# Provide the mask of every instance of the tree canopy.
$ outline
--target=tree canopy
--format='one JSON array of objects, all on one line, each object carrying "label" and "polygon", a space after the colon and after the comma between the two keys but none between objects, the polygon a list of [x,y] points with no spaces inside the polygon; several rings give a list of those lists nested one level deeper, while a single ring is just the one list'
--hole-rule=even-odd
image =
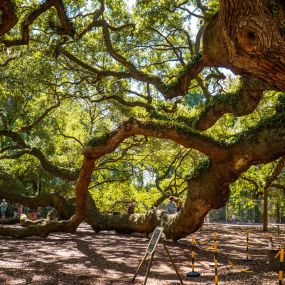
[{"label": "tree canopy", "polygon": [[[107,230],[150,232],[158,225],[164,226],[167,237],[177,240],[197,230],[210,210],[223,207],[229,198],[231,184],[234,193],[239,193],[247,182],[258,192],[255,182],[268,189],[274,182],[265,175],[261,183],[251,177],[258,170],[274,166],[285,153],[284,73],[284,31],[285,9],[283,1],[255,0],[156,1],[148,0],[125,1],[109,0],[88,1],[48,0],[43,1],[5,0],[0,2],[0,46],[0,85],[1,117],[0,174],[1,196],[19,202],[54,205],[61,214],[61,221],[51,221],[18,230],[0,229],[0,234],[22,236],[38,233],[44,236],[53,231],[74,231],[83,220],[91,224],[95,231]],[[172,194],[185,200],[184,208],[176,215],[169,215],[155,208]],[[137,202],[137,213],[130,216],[126,212],[126,203]],[[113,210],[125,212],[119,215],[110,215]],[[275,181],[275,186],[282,190],[283,185]],[[275,180],[282,174],[282,167]]]}]

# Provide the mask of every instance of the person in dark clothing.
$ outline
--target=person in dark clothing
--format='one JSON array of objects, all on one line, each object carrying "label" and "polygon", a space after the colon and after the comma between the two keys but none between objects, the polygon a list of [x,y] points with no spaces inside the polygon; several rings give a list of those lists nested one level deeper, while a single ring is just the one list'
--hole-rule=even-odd
[{"label": "person in dark clothing", "polygon": [[134,214],[135,210],[135,204],[131,203],[128,205],[127,213],[130,214]]}]

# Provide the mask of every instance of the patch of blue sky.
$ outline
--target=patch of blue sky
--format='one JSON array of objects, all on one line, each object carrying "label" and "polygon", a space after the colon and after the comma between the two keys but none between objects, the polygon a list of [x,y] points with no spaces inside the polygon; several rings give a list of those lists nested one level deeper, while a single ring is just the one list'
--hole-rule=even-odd
[{"label": "patch of blue sky", "polygon": [[136,0],[125,0],[125,2],[127,6],[127,8],[131,11],[133,9],[136,4]]}]

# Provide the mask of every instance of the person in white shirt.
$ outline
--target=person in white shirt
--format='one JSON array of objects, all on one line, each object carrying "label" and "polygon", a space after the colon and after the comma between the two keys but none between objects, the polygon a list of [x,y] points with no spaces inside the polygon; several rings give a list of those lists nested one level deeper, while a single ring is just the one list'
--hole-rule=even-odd
[{"label": "person in white shirt", "polygon": [[8,206],[8,204],[5,199],[2,199],[2,202],[0,204],[1,216],[3,220],[4,218],[5,220],[6,216],[5,214]]},{"label": "person in white shirt", "polygon": [[172,196],[170,196],[169,201],[167,205],[167,209],[169,214],[175,214],[177,211],[177,207],[175,203],[175,198]]}]

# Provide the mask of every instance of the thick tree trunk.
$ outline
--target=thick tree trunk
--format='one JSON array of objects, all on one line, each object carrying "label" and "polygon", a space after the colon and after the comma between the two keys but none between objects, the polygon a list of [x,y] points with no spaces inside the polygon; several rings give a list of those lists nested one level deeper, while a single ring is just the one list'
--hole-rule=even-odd
[{"label": "thick tree trunk", "polygon": [[[120,230],[144,232],[149,232],[153,230],[156,225],[164,226],[166,237],[177,240],[190,234],[197,230],[202,224],[204,218],[210,209],[224,207],[229,197],[229,184],[235,181],[241,173],[245,171],[253,164],[267,162],[274,160],[284,153],[285,138],[284,134],[285,130],[282,125],[285,118],[281,114],[277,124],[271,125],[270,121],[264,122],[254,129],[247,133],[241,135],[239,140],[234,143],[223,148],[213,141],[216,151],[211,153],[212,158],[197,175],[197,176],[189,181],[187,196],[184,208],[178,213],[174,215],[165,214],[159,211],[152,210],[144,214],[135,214],[131,215],[125,214],[115,216],[102,214],[98,211],[94,217],[94,221],[90,221],[96,231],[105,230]],[[131,120],[131,124],[127,122],[109,135],[100,139],[92,140],[85,151],[85,157],[91,158],[95,160],[99,157],[114,150],[125,138],[125,134],[144,134],[146,125],[149,129],[150,124],[142,123],[138,121]],[[153,132],[148,129],[147,134],[160,138],[163,134],[156,128]],[[176,140],[176,133],[168,132],[167,136]],[[200,149],[208,152],[202,143]],[[188,136],[188,144],[193,143]],[[197,137],[195,135],[194,141],[195,145]],[[267,153],[270,145],[271,152]],[[187,137],[186,133],[183,134]]]},{"label": "thick tree trunk", "polygon": [[[263,122],[251,130],[243,134],[233,143],[226,145],[208,138],[203,135],[194,133],[186,127],[175,127],[162,123],[164,128],[160,128],[158,123],[141,122],[133,119],[126,122],[115,131],[104,137],[93,139],[86,148],[84,153],[85,157],[81,169],[80,176],[76,185],[76,204],[77,208],[76,215],[69,220],[58,223],[54,222],[33,226],[35,230],[26,230],[16,235],[21,236],[42,230],[44,236],[50,231],[74,231],[83,219],[91,224],[95,231],[106,230],[125,230],[149,233],[158,225],[163,226],[167,237],[176,240],[195,232],[202,224],[204,218],[210,209],[224,207],[229,197],[229,184],[235,181],[241,173],[245,171],[253,164],[269,162],[284,154],[285,144],[285,117],[282,113],[276,118]],[[188,183],[188,190],[184,208],[175,215],[169,215],[162,212],[153,210],[143,214],[135,214],[131,215],[125,214],[116,216],[101,214],[93,200],[87,197],[88,188],[95,161],[102,156],[113,151],[126,137],[139,134],[158,137],[166,137],[190,147],[193,145],[210,156],[210,158]],[[0,230],[1,235],[6,231]],[[281,169],[283,161],[277,171]],[[269,147],[271,151],[267,152]]]},{"label": "thick tree trunk", "polygon": [[214,65],[229,68],[238,74],[249,74],[258,78],[268,83],[276,89],[285,91],[285,31],[284,27],[285,17],[285,5],[283,0],[257,0],[253,1],[243,0],[220,0],[220,11],[209,23],[204,34],[204,48],[205,56],[204,61],[210,66]]},{"label": "thick tree trunk", "polygon": [[12,29],[16,24],[18,20],[15,9],[13,3],[9,0],[2,0],[0,4],[1,16],[0,32],[0,36],[4,35],[6,33]]},{"label": "thick tree trunk", "polygon": [[86,216],[86,209],[87,191],[91,178],[91,177],[93,170],[95,161],[91,159],[87,156],[85,156],[81,169],[79,177],[76,183],[76,212],[74,217],[75,221],[74,226],[74,231],[76,230],[79,225],[84,219]]}]

